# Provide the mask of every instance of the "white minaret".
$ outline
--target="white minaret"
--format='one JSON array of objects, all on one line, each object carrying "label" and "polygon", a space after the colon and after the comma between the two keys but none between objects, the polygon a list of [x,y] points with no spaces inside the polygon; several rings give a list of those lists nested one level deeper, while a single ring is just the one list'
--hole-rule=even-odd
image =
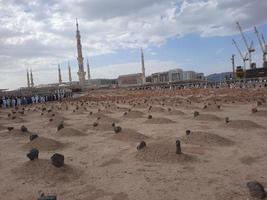
[{"label": "white minaret", "polygon": [[77,47],[77,51],[78,57],[77,57],[79,68],[78,72],[77,72],[79,80],[79,84],[81,87],[82,89],[85,85],[85,78],[86,72],[84,72],[84,68],[83,61],[82,51],[81,38],[78,26],[78,22],[76,17],[76,29],[77,27],[76,33]]},{"label": "white minaret", "polygon": [[34,87],[33,75],[32,70],[31,68],[30,70],[30,77],[31,83],[31,87]]},{"label": "white minaret", "polygon": [[62,80],[61,71],[60,64],[58,64],[58,74],[59,84],[62,84]]},{"label": "white minaret", "polygon": [[142,72],[142,81],[144,85],[146,82],[145,72],[145,68],[144,57],[143,50],[141,47],[141,58]]},{"label": "white minaret", "polygon": [[87,59],[87,71],[88,81],[91,79],[90,74],[90,70],[88,58]]},{"label": "white minaret", "polygon": [[27,68],[27,87],[30,88],[30,83],[29,70]]},{"label": "white minaret", "polygon": [[71,70],[70,63],[68,61],[68,65],[69,79],[69,83],[71,86],[72,81]]}]

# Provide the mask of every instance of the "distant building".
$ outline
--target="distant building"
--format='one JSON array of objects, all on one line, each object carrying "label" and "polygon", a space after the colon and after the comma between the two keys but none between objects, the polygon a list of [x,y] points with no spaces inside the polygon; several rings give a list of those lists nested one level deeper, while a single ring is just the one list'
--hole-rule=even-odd
[{"label": "distant building", "polygon": [[195,80],[196,78],[196,72],[192,71],[184,71],[183,74],[183,80]]},{"label": "distant building", "polygon": [[117,86],[118,82],[118,80],[116,79],[90,79],[89,82],[90,86],[93,87],[104,87]]},{"label": "distant building", "polygon": [[172,82],[179,81],[183,80],[183,70],[181,69],[176,69],[168,71],[169,77],[169,82]]},{"label": "distant building", "polygon": [[118,77],[118,85],[121,86],[137,85],[141,85],[143,82],[143,74],[141,73],[136,73],[138,74],[134,74],[122,75]]},{"label": "distant building", "polygon": [[151,78],[151,83],[160,83],[173,82],[189,80],[204,80],[204,74],[202,73],[197,73],[193,71],[184,71],[181,69],[175,69],[167,71],[152,74],[150,80]]},{"label": "distant building", "polygon": [[199,80],[205,80],[205,78],[204,73],[197,73],[196,75],[196,79]]},{"label": "distant building", "polygon": [[152,83],[160,83],[169,82],[169,73],[167,72],[161,72],[159,73],[155,73],[151,75],[152,77]]}]

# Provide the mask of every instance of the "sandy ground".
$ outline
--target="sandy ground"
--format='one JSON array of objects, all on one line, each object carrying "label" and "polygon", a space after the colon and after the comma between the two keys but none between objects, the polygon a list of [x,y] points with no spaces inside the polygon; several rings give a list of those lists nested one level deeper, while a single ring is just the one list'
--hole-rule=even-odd
[{"label": "sandy ground", "polygon": [[[250,199],[246,185],[248,181],[258,181],[267,187],[267,115],[266,90],[234,90],[222,89],[212,90],[194,89],[196,90],[158,91],[101,90],[92,92],[87,96],[77,100],[29,106],[15,110],[0,110],[0,199],[17,200],[32,200],[37,199],[39,191],[49,194],[56,194],[59,200],[170,200],[239,200]],[[50,157],[55,153],[62,153],[65,157],[65,166],[61,168],[54,167],[50,161]],[[39,160],[29,161],[26,155],[33,146],[39,149]],[[175,145],[176,139],[180,139],[183,154],[179,155],[175,154]],[[146,141],[147,147],[143,150],[137,151],[136,146],[140,141]],[[121,133],[114,133],[112,123],[122,128]],[[38,134],[40,137],[30,142],[29,138],[30,134]],[[28,128],[28,132],[22,133],[19,128],[23,125]],[[65,127],[57,132],[57,127],[62,121]],[[252,114],[252,108],[257,108],[258,112]],[[13,131],[8,131],[6,127],[15,127]],[[199,116],[194,117],[194,111],[199,111]],[[229,123],[224,122],[226,117],[230,119]],[[186,136],[186,130],[191,130],[190,134]],[[150,114],[153,119],[147,119]],[[92,126],[96,121],[98,126]]]}]

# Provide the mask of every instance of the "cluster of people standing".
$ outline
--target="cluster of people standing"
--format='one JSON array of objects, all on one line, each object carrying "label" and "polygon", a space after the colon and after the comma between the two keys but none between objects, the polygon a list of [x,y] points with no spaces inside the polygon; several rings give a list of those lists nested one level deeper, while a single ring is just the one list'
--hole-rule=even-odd
[{"label": "cluster of people standing", "polygon": [[14,108],[17,106],[33,104],[36,104],[43,103],[51,101],[59,101],[67,97],[69,97],[73,95],[70,93],[65,93],[64,90],[59,90],[54,93],[49,95],[41,95],[23,96],[3,96],[0,100],[0,105],[3,109],[10,108]]}]

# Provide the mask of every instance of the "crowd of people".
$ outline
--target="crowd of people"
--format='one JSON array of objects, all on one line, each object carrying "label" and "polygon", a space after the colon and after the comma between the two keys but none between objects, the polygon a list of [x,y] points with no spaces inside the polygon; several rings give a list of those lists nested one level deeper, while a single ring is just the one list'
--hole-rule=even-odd
[{"label": "crowd of people", "polygon": [[16,106],[20,107],[19,106],[32,104],[36,104],[43,103],[51,101],[59,101],[67,97],[71,97],[72,95],[72,93],[67,93],[63,90],[58,90],[53,93],[54,94],[46,95],[41,95],[23,96],[3,96],[0,100],[0,105],[3,109],[10,108],[15,108]]}]

